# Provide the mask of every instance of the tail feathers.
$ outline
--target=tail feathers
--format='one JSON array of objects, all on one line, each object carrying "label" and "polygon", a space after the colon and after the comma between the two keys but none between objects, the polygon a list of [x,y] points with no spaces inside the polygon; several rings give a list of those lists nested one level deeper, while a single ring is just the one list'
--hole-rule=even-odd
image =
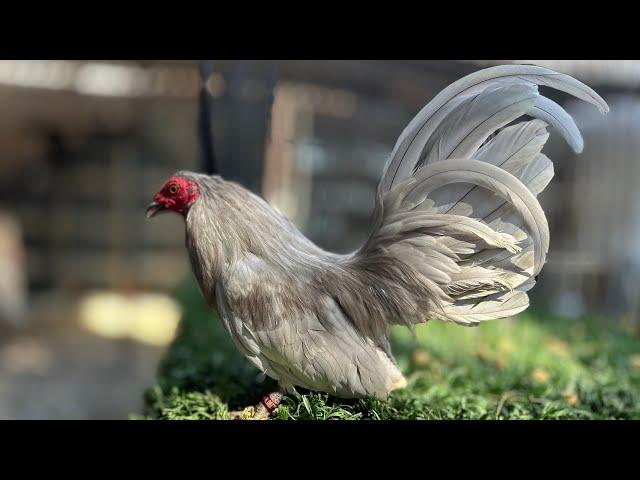
[{"label": "tail feathers", "polygon": [[[473,158],[501,168],[521,179],[519,172],[535,158],[541,150],[549,135],[546,129],[546,124],[539,120],[533,120],[508,127],[502,130],[474,154]],[[434,212],[467,215],[477,218],[483,218],[481,209],[488,213],[496,208],[495,201],[485,205],[483,199],[488,198],[487,191],[479,188],[474,184],[457,183],[449,185],[444,189],[435,190],[430,197],[432,203],[424,202],[421,208]],[[505,201],[496,197],[500,204]]]},{"label": "tail feathers", "polygon": [[[551,101],[541,100],[537,93],[537,86],[547,86],[567,93],[594,105],[603,113],[608,112],[608,106],[600,96],[590,88],[572,77],[544,68],[531,65],[504,65],[478,71],[455,82],[441,92],[416,115],[399,137],[385,169],[380,184],[381,192],[386,192],[410,176],[425,161],[425,154],[430,160],[451,158],[451,154],[459,147],[457,158],[467,158],[481,137],[480,131],[492,133],[491,128],[474,130],[469,127],[482,125],[481,116],[485,113],[486,126],[492,125],[494,130],[503,126],[500,115],[520,111],[514,118],[524,114],[539,118],[559,129],[577,151],[581,150],[581,139],[570,116],[560,113],[565,111]],[[511,110],[508,105],[515,106],[517,102],[501,104],[503,108],[496,108],[487,98],[514,99],[525,92],[524,88],[535,97],[532,105],[523,99],[519,106]],[[433,148],[436,144],[443,147],[439,150]],[[474,121],[467,122],[470,117]],[[463,149],[466,156],[462,157]]]},{"label": "tail feathers", "polygon": [[[480,196],[483,192],[478,192],[478,198],[473,200],[478,206],[476,210],[478,219],[487,223],[492,229],[512,235],[517,241],[526,243],[521,254],[513,261],[533,259],[533,245],[528,239],[527,231],[521,227],[521,215],[513,206],[494,195],[485,201]],[[516,174],[524,185],[535,195],[540,194],[552,179],[554,171],[552,162],[543,154],[538,154],[533,161],[521,168]],[[484,264],[490,261],[495,261],[500,252],[485,251],[478,255],[468,258],[477,264]]]},{"label": "tail feathers", "polygon": [[[364,260],[370,274],[387,257],[400,262],[402,274],[395,282],[404,288],[401,319],[390,320],[407,324],[433,317],[470,326],[482,321],[513,315],[527,308],[529,302],[527,293],[544,265],[549,246],[549,231],[545,214],[536,197],[546,188],[554,173],[553,164],[541,151],[548,138],[548,125],[558,130],[576,152],[583,150],[583,140],[572,118],[558,104],[538,94],[538,86],[548,86],[568,93],[595,105],[605,114],[609,107],[593,90],[571,77],[538,67],[510,65],[481,70],[448,86],[415,116],[398,139],[379,185],[372,232],[368,240],[353,258]],[[386,272],[373,275],[390,282],[396,277]],[[512,123],[525,113],[534,120]],[[393,286],[387,284],[382,290],[390,290]]]},{"label": "tail feathers", "polygon": [[582,137],[579,130],[571,116],[560,106],[548,98],[540,96],[531,110],[527,113],[532,116],[542,120],[546,122],[553,127],[562,135],[573,150],[577,153],[581,153],[584,145]]},{"label": "tail feathers", "polygon": [[[521,219],[518,224],[525,226],[535,247],[535,272],[539,272],[545,260],[549,244],[549,234],[547,221],[541,206],[533,194],[514,176],[502,169],[490,164],[473,160],[448,160],[444,162],[438,162],[427,166],[420,170],[416,176],[420,181],[406,196],[406,206],[412,209],[423,202],[433,190],[457,183],[471,184],[488,190],[490,194],[499,196],[517,212]],[[485,194],[479,206],[485,203]],[[455,242],[456,238],[450,238],[451,242]]]},{"label": "tail feathers", "polygon": [[425,234],[455,238],[460,237],[482,242],[486,246],[505,249],[512,253],[520,251],[513,236],[493,230],[484,223],[468,217],[453,215],[441,215],[419,214],[412,212],[404,212],[390,218],[388,223],[379,230],[380,239],[387,238],[393,241],[398,240],[404,233],[417,232]]},{"label": "tail feathers", "polygon": [[473,326],[483,321],[492,320],[515,315],[526,309],[529,305],[529,299],[527,294],[523,291],[519,289],[515,291],[494,294],[484,298],[483,302],[479,302],[474,299],[459,302],[444,308],[442,319],[469,326]]},{"label": "tail feathers", "polygon": [[[533,277],[542,267],[548,247],[549,234],[545,216],[535,196],[548,182],[553,173],[550,161],[539,151],[547,136],[544,122],[534,121],[506,128],[511,137],[499,134],[482,148],[481,156],[508,168],[513,173],[491,163],[474,159],[437,162],[426,165],[413,176],[383,195],[379,203],[377,226],[361,253],[383,250],[388,255],[414,270],[417,278],[426,285],[428,291],[437,294],[426,313],[427,317],[457,322],[466,325],[513,314],[526,308],[529,302],[525,292],[534,284]],[[435,205],[431,197],[436,192],[453,197],[453,201],[444,214],[442,206]],[[463,185],[464,190],[448,188]]]},{"label": "tail feathers", "polygon": [[488,136],[499,128],[516,119],[529,110],[534,106],[538,97],[537,88],[532,85],[510,85],[508,86],[490,87],[476,96],[460,103],[435,130],[428,142],[423,147],[417,163],[413,167],[414,171],[422,165],[450,158],[469,158],[482,144]]},{"label": "tail feathers", "polygon": [[495,268],[486,268],[478,266],[469,266],[471,267],[462,268],[457,275],[452,276],[451,282],[445,286],[445,290],[449,296],[456,299],[456,301],[461,300],[484,297],[491,294],[513,289],[514,285],[509,282],[505,273],[497,272]]}]

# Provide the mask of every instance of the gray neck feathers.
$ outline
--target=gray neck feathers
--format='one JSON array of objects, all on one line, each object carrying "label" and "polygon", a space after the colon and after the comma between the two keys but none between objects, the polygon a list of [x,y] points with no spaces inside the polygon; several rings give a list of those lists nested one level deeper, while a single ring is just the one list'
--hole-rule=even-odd
[{"label": "gray neck feathers", "polygon": [[197,182],[200,189],[200,196],[191,207],[186,216],[186,239],[194,271],[205,293],[212,293],[215,289],[215,284],[235,262],[249,254],[265,259],[284,274],[300,275],[300,269],[311,271],[321,265],[338,260],[341,256],[324,251],[309,240],[290,222],[276,211],[265,201],[238,184],[224,180],[218,176],[209,176],[179,171],[178,174]]}]

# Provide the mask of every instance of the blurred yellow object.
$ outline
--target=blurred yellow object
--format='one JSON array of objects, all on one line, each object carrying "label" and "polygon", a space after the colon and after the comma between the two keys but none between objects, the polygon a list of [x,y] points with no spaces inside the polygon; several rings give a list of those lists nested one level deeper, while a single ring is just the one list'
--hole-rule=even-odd
[{"label": "blurred yellow object", "polygon": [[158,346],[166,345],[173,339],[181,314],[181,310],[177,302],[165,295],[157,294],[146,294],[126,295],[116,292],[95,292],[88,295],[80,301],[78,308],[78,315],[80,323],[89,331],[95,334],[110,338],[131,338],[140,342]]},{"label": "blurred yellow object", "polygon": [[412,359],[415,366],[419,368],[423,368],[427,366],[430,362],[431,358],[429,354],[426,350],[422,349],[417,349],[413,352]]},{"label": "blurred yellow object", "polygon": [[547,371],[543,369],[539,368],[536,368],[531,372],[530,377],[533,382],[543,384],[541,383],[545,383],[548,381],[549,375]]},{"label": "blurred yellow object", "polygon": [[503,370],[508,366],[508,361],[503,357],[499,357],[494,360],[495,365],[500,369]]},{"label": "blurred yellow object", "polygon": [[481,361],[485,362],[489,362],[491,360],[489,354],[482,348],[476,348],[474,351],[475,356]]},{"label": "blurred yellow object", "polygon": [[[483,347],[475,349],[474,353],[477,359],[481,361],[486,363],[491,364],[502,370],[508,366],[508,362],[506,358],[502,355],[497,355],[491,354],[484,348]],[[500,350],[500,347],[497,348]]]},{"label": "blurred yellow object", "polygon": [[561,339],[556,337],[551,337],[546,341],[546,345],[549,351],[559,356],[570,356],[570,347],[568,343]]},{"label": "blurred yellow object", "polygon": [[621,315],[618,322],[622,330],[631,335],[636,335],[639,333],[638,324],[634,316],[627,314]]},{"label": "blurred yellow object", "polygon": [[574,406],[578,404],[579,403],[579,399],[577,395],[574,391],[570,390],[565,390],[562,395],[566,403],[570,406]]},{"label": "blurred yellow object", "polygon": [[629,364],[632,368],[639,369],[640,369],[640,354],[634,354],[629,356]]},{"label": "blurred yellow object", "polygon": [[508,338],[502,338],[501,340],[500,338],[498,345],[498,349],[501,353],[505,354],[509,354],[515,350],[516,345],[513,340],[512,340]]}]

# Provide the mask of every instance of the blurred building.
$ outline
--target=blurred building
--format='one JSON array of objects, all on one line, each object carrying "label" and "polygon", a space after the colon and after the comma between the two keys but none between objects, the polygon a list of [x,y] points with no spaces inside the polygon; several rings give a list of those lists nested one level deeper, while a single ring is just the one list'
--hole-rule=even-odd
[{"label": "blurred building", "polygon": [[144,206],[170,170],[197,166],[196,133],[198,74],[193,62],[0,61],[0,71],[0,245],[0,418],[122,418],[141,409],[141,391],[152,382],[162,349],[173,336],[180,313],[172,299],[144,292],[172,289],[186,271],[178,234],[171,236],[172,228],[158,228],[158,235],[144,221]]},{"label": "blurred building", "polygon": [[[197,61],[120,62],[0,61],[0,103],[4,113],[0,121],[0,205],[11,215],[26,247],[26,282],[17,281],[15,289],[27,284],[31,292],[61,289],[67,291],[97,288],[141,290],[172,288],[188,271],[179,219],[167,216],[156,222],[141,221],[143,207],[164,179],[178,168],[201,169],[197,140],[197,100],[199,81]],[[260,192],[324,247],[343,251],[356,247],[368,230],[374,189],[385,161],[399,133],[417,110],[449,83],[478,68],[511,61],[217,61],[206,84],[213,103],[212,119],[215,150],[222,174]],[[588,309],[622,307],[633,311],[632,293],[622,294],[630,282],[618,278],[621,269],[633,270],[638,253],[628,229],[637,222],[632,182],[637,178],[635,137],[639,61],[527,61],[569,73],[590,84],[612,102],[612,113],[602,118],[586,105],[568,104],[585,137],[585,152],[576,158],[555,134],[547,147],[556,165],[556,179],[541,199],[549,215],[553,237],[549,266],[543,274],[552,302],[578,302]],[[608,219],[619,217],[628,227],[608,226],[594,219],[599,211]],[[550,95],[563,104],[568,98],[555,92]]]},{"label": "blurred building", "polygon": [[[201,169],[197,141],[197,100],[199,81],[197,61],[118,62],[0,61],[0,101],[4,114],[0,120],[0,205],[12,214],[26,247],[26,284],[32,293],[57,289],[71,291],[97,288],[139,290],[170,290],[188,271],[179,219],[166,216],[155,222],[141,221],[144,206],[165,178],[178,169]],[[507,61],[217,61],[206,85],[213,102],[212,116],[215,151],[222,174],[260,192],[323,247],[344,251],[356,247],[367,233],[375,185],[398,134],[417,110],[449,83],[474,70]],[[639,61],[520,61],[545,65],[576,76],[601,92],[612,104],[612,113],[602,118],[587,105],[568,105],[584,133],[586,149],[578,158],[553,134],[547,148],[556,165],[556,178],[542,198],[552,226],[553,239],[548,268],[542,273],[546,287],[535,290],[553,297],[550,302],[585,304],[581,308],[606,310],[615,306],[634,311],[627,281],[618,276],[622,269],[633,270],[638,253],[628,229],[637,223],[632,182],[637,178],[635,137]],[[591,217],[599,212],[609,219],[617,215],[629,228],[607,226]],[[555,92],[550,95],[563,104],[568,98]]]}]

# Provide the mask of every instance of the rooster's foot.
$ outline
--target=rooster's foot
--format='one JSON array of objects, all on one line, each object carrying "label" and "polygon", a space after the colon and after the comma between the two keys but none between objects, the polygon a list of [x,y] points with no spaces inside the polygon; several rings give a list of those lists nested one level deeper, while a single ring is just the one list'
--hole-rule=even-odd
[{"label": "rooster's foot", "polygon": [[230,419],[255,420],[262,420],[267,419],[272,412],[278,407],[283,395],[279,392],[274,392],[265,396],[260,403],[255,406],[246,407],[246,408],[240,411],[235,411],[229,412]]}]

